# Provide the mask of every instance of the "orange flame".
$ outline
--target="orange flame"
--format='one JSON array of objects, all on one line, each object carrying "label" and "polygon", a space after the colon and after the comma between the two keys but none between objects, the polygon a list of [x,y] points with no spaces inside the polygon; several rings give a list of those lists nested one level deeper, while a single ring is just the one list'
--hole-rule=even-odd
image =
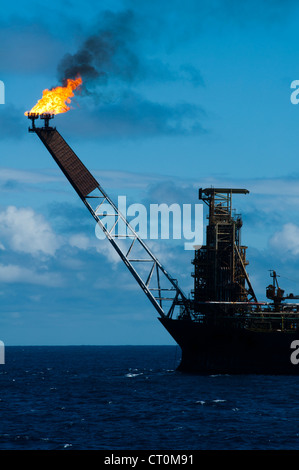
[{"label": "orange flame", "polygon": [[29,112],[25,112],[25,116],[31,113],[42,114],[57,114],[67,112],[71,108],[67,105],[71,103],[71,99],[74,95],[73,91],[77,88],[82,84],[82,79],[79,75],[75,80],[71,79],[67,79],[67,82],[66,86],[60,86],[50,89],[52,90],[44,89],[42,97],[37,103]]}]

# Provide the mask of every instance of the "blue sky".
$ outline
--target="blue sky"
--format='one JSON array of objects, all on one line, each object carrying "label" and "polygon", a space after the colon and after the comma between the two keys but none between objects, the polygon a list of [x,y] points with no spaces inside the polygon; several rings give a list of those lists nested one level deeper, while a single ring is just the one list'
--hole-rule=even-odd
[{"label": "blue sky", "polygon": [[[96,240],[93,220],[36,136],[27,132],[29,123],[24,114],[41,97],[43,89],[60,85],[63,74],[88,47],[93,47],[93,59],[85,63],[84,89],[72,102],[72,111],[54,118],[56,127],[108,193],[116,200],[118,195],[126,195],[130,202],[197,204],[198,187],[217,186],[246,187],[250,195],[235,197],[234,206],[244,216],[243,243],[248,245],[249,274],[259,299],[264,300],[270,269],[276,269],[287,292],[299,293],[299,276],[297,272],[299,257],[299,165],[298,152],[299,106],[291,103],[291,82],[299,78],[299,9],[295,1],[266,0],[262,1],[208,0],[167,1],[111,1],[54,1],[47,5],[46,16],[44,2],[14,2],[5,6],[0,22],[0,79],[5,83],[5,104],[0,105],[1,160],[0,165],[0,338],[6,345],[53,344],[174,344],[156,319],[156,313],[125,267],[110,256],[105,241]],[[152,242],[153,250],[187,293],[192,289],[191,264],[192,253],[184,250],[184,241],[160,240]]]}]

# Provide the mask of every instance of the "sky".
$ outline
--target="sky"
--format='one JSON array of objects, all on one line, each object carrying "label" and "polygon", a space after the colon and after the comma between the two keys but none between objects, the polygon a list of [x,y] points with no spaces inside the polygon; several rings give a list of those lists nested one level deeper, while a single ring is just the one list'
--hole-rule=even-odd
[{"label": "sky", "polygon": [[[66,76],[81,72],[84,86],[73,98],[69,112],[55,116],[55,126],[115,202],[119,196],[127,196],[128,203],[153,204],[198,204],[198,189],[212,186],[246,188],[250,194],[235,196],[233,206],[243,217],[242,243],[248,246],[248,272],[259,301],[265,300],[265,290],[270,281],[269,271],[275,269],[280,276],[279,284],[289,293],[299,294],[299,161],[298,157],[299,105],[291,100],[293,80],[299,80],[299,6],[295,0],[234,1],[228,0],[144,1],[124,0],[51,2],[46,5],[39,1],[20,2],[15,0],[0,13],[0,79],[5,85],[5,101],[0,108],[0,339],[7,345],[76,345],[175,344],[157,320],[157,314],[125,266],[108,248],[108,241],[96,239],[93,219],[36,135],[28,132],[29,122],[24,113],[32,108],[41,97],[44,89],[62,85]],[[147,240],[155,254],[188,295],[192,288],[192,252],[184,249],[184,240]]]}]

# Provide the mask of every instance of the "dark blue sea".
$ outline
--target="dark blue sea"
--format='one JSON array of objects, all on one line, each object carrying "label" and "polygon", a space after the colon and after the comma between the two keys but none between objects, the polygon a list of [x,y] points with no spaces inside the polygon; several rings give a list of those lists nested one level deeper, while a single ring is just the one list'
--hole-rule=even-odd
[{"label": "dark blue sea", "polygon": [[228,375],[206,376],[192,376],[175,371],[180,359],[180,349],[175,346],[88,346],[36,347],[5,347],[5,364],[0,365],[0,450],[105,450],[109,451],[126,450],[148,450],[159,451],[184,450],[297,450],[299,446],[299,377],[255,376],[232,376]]}]

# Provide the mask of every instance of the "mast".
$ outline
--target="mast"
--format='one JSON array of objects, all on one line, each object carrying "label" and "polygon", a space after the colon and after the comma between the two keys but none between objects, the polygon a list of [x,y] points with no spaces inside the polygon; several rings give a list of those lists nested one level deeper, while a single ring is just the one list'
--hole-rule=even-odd
[{"label": "mast", "polygon": [[195,252],[194,265],[194,311],[201,311],[203,302],[214,302],[226,304],[233,303],[246,303],[251,301],[258,302],[246,270],[248,263],[246,259],[246,246],[241,245],[241,234],[242,220],[240,216],[234,216],[232,206],[232,194],[249,194],[247,189],[214,188],[199,189],[199,199],[203,200],[208,206],[208,224],[206,230],[206,245]]}]

